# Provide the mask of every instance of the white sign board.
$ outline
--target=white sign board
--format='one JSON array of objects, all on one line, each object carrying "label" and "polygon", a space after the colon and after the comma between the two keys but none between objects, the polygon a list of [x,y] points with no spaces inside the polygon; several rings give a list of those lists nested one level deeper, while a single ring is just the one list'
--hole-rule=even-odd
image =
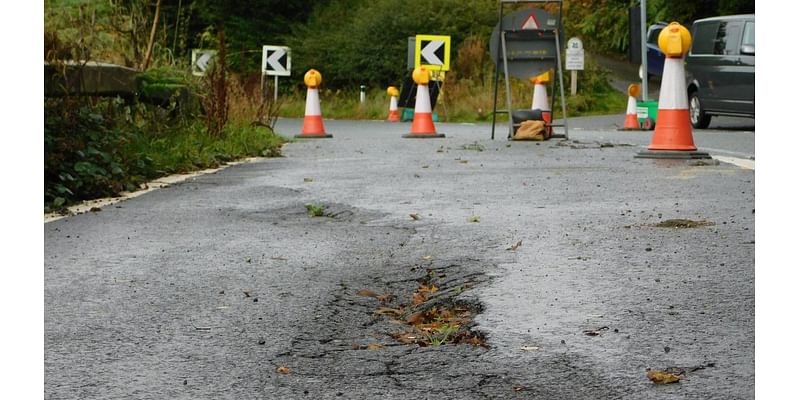
[{"label": "white sign board", "polygon": [[584,51],[582,42],[579,38],[573,37],[567,43],[566,55],[565,62],[566,60],[565,70],[584,70]]},{"label": "white sign board", "polygon": [[262,74],[273,76],[290,76],[291,70],[291,52],[289,47],[264,45],[262,52]]},{"label": "white sign board", "polygon": [[192,60],[191,64],[192,66],[192,74],[196,76],[204,76],[206,72],[210,69],[212,62],[216,55],[216,50],[200,49],[193,49],[191,54]]}]

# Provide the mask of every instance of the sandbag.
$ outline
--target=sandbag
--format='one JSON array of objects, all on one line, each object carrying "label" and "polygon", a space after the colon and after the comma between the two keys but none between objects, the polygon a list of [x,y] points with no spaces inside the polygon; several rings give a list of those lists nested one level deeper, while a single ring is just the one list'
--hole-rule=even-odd
[{"label": "sandbag", "polygon": [[529,120],[521,123],[514,136],[513,135],[513,140],[527,140],[542,141],[548,139],[546,125],[545,121]]}]

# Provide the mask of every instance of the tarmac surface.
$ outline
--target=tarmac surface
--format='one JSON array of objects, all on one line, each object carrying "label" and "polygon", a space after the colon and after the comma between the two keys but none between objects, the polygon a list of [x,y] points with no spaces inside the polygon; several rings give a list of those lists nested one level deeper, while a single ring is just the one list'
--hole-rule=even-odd
[{"label": "tarmac surface", "polygon": [[[307,399],[747,399],[755,396],[755,231],[755,171],[728,163],[634,159],[648,135],[621,133],[600,124],[576,125],[570,140],[528,142],[490,141],[486,125],[436,124],[445,139],[402,139],[410,124],[325,120],[331,139],[299,140],[284,147],[284,157],[236,165],[86,213],[45,224],[45,398]],[[449,307],[471,317],[460,325],[481,340],[471,344],[404,342],[391,334],[408,331],[411,314]],[[670,370],[683,369],[679,383],[658,386],[648,379],[647,369]],[[300,130],[301,120],[279,120],[278,130],[290,137]],[[701,224],[693,228],[662,228],[657,223],[684,218]],[[423,285],[436,287],[423,302],[411,301]],[[325,207],[322,217],[309,217],[308,204]],[[749,149],[728,150],[746,158]],[[363,295],[365,289],[382,296]]]}]

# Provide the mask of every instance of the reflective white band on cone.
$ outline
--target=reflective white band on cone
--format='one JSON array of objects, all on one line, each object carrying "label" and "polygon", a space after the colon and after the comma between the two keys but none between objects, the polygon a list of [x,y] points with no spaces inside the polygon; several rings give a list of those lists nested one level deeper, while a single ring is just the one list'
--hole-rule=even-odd
[{"label": "reflective white band on cone", "polygon": [[672,109],[688,109],[688,101],[687,97],[685,73],[683,65],[683,58],[665,58],[658,107],[659,110]]},{"label": "reflective white band on cone", "polygon": [[551,111],[547,97],[547,90],[544,84],[535,84],[534,89],[532,105],[531,109],[539,109],[543,111]]},{"label": "reflective white band on cone", "polygon": [[395,96],[391,96],[390,103],[390,111],[396,111],[398,108],[398,104],[397,97]]},{"label": "reflective white band on cone", "polygon": [[305,113],[306,116],[314,116],[318,115],[321,116],[321,111],[320,104],[319,93],[317,88],[308,88],[307,95]]},{"label": "reflective white band on cone", "polygon": [[635,114],[633,115],[637,114],[637,103],[636,98],[632,97],[634,96],[629,96],[628,101],[626,113],[628,115]]},{"label": "reflective white band on cone", "polygon": [[417,85],[417,92],[415,106],[415,113],[431,113],[432,111],[430,101],[430,97],[427,85]]}]

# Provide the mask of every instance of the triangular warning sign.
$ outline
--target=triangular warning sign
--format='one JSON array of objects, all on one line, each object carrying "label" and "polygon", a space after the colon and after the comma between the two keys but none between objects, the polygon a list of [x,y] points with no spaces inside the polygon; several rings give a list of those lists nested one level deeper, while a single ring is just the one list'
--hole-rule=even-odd
[{"label": "triangular warning sign", "polygon": [[526,30],[534,30],[539,29],[539,24],[534,15],[535,14],[530,14],[526,21],[525,22],[522,26],[521,29]]}]

